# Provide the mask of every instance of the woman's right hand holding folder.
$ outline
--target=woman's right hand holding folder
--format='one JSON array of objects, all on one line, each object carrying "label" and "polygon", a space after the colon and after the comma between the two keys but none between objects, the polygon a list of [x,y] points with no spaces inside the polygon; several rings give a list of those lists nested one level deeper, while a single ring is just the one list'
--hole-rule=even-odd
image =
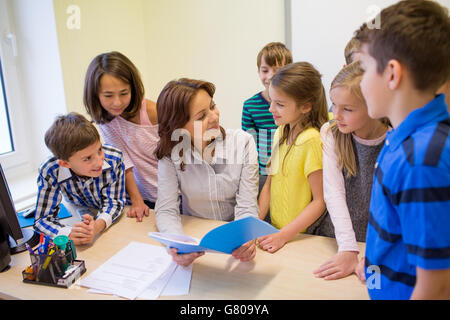
[{"label": "woman's right hand holding folder", "polygon": [[[232,252],[232,256],[240,261],[245,262],[253,260],[256,255],[256,247],[255,240],[251,240],[246,243]],[[169,248],[168,252],[176,263],[182,266],[187,266],[194,262],[194,260],[204,255],[205,253],[204,251],[200,252],[196,252],[185,254],[178,254],[177,249],[175,248]]]},{"label": "woman's right hand holding folder", "polygon": [[175,248],[171,248],[167,251],[172,257],[173,259],[177,264],[185,267],[190,265],[196,259],[204,255],[205,253],[204,251],[200,252],[194,252],[186,254],[178,254],[177,249]]}]

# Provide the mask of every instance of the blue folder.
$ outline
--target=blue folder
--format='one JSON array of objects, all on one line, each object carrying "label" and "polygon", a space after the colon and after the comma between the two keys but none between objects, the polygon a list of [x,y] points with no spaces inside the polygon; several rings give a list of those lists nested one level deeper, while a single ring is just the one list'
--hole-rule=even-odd
[{"label": "blue folder", "polygon": [[[163,244],[169,247],[177,248],[178,253],[187,253],[203,251],[216,251],[231,254],[233,251],[249,241],[269,234],[277,233],[279,230],[266,222],[254,217],[247,217],[242,219],[227,223],[208,232],[199,243],[196,241],[197,239],[186,236],[174,235],[155,232],[150,232],[149,236],[157,240]],[[188,243],[185,241],[179,241],[185,238],[197,243]]]},{"label": "blue folder", "polygon": [[[26,210],[25,210],[18,213],[17,214],[17,215],[19,222],[21,228],[29,227],[33,225],[34,223],[34,216],[28,218],[24,218],[23,215]],[[60,209],[58,213],[58,218],[61,219],[67,218],[72,216],[72,215],[65,206],[61,203],[60,204]]]}]

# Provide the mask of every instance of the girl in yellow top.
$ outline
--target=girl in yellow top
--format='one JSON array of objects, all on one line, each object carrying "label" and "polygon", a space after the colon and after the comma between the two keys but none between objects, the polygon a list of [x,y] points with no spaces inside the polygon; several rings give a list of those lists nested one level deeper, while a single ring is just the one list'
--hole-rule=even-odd
[{"label": "girl in yellow top", "polygon": [[320,138],[320,128],[328,119],[328,111],[325,93],[321,80],[321,75],[312,65],[306,62],[298,62],[286,66],[278,70],[272,79],[269,89],[269,94],[271,101],[270,110],[278,127],[274,137],[272,155],[268,165],[270,174],[261,192],[258,202],[260,209],[260,218],[264,220],[270,205],[271,223],[281,231],[258,239],[260,247],[272,253],[279,249],[299,232],[303,232],[323,214],[326,208],[323,197],[322,168],[322,146]]}]

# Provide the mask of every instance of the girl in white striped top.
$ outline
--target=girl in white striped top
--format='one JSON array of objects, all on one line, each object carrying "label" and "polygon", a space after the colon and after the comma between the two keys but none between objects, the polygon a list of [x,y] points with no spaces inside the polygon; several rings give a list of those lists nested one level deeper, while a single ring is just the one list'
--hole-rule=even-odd
[{"label": "girl in white striped top", "polygon": [[155,102],[144,98],[144,88],[138,70],[129,59],[119,52],[111,52],[98,55],[90,64],[87,71],[84,90],[84,103],[87,111],[98,125],[104,141],[122,150],[124,156],[126,189],[130,197],[132,205],[128,213],[128,217],[136,217],[137,221],[142,221],[143,216],[149,216],[149,207],[153,209],[157,194],[157,168],[158,162],[154,155],[154,151],[159,140],[158,133],[157,115]]}]

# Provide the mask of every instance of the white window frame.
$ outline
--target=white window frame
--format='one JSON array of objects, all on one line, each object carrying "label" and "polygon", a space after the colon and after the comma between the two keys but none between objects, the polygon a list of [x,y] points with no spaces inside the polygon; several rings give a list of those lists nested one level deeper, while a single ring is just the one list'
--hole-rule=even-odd
[{"label": "white window frame", "polygon": [[0,53],[2,64],[6,98],[10,124],[10,128],[14,144],[14,151],[0,155],[0,161],[4,169],[7,176],[16,176],[25,174],[32,171],[32,164],[30,151],[27,147],[27,143],[30,139],[30,133],[26,131],[27,126],[26,107],[25,109],[22,96],[23,92],[20,88],[15,30],[11,18],[9,0],[0,0]]}]

